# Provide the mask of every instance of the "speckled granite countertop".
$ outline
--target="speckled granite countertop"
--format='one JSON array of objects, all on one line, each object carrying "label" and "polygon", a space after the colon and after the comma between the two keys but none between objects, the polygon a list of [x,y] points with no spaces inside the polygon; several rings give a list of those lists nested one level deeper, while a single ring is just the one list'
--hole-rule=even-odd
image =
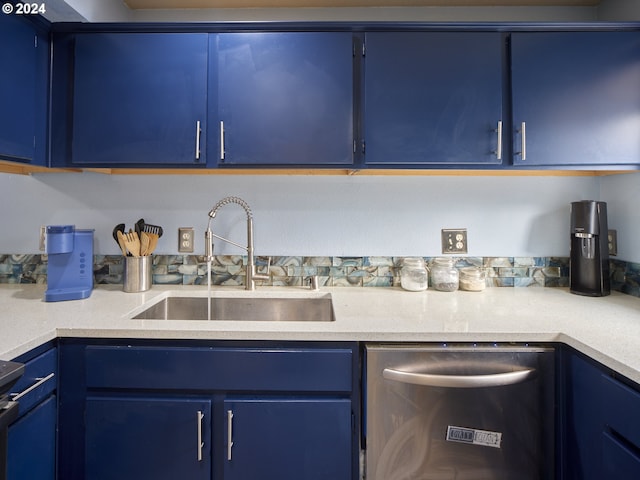
[{"label": "speckled granite countertop", "polygon": [[125,293],[117,286],[98,286],[89,299],[49,303],[42,301],[45,287],[38,285],[1,285],[0,290],[0,359],[10,359],[57,337],[169,339],[367,341],[412,342],[561,342],[572,346],[640,384],[640,299],[615,292],[609,297],[593,298],[574,295],[561,288],[490,288],[482,292],[407,292],[397,288],[328,288],[316,293],[302,288],[266,287],[250,292],[230,287],[213,288],[213,296],[298,296],[331,295],[336,318],[334,322],[189,321],[183,320],[132,320],[133,316],[167,295],[207,296],[207,287],[154,286],[150,291],[136,294]]}]

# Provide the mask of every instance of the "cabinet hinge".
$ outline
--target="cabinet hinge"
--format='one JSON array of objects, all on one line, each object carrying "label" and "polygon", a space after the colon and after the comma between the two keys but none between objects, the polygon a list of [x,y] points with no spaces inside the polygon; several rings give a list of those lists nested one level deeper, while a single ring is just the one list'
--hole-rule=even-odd
[{"label": "cabinet hinge", "polygon": [[363,40],[362,47],[362,56],[364,57],[366,54],[366,44]]}]

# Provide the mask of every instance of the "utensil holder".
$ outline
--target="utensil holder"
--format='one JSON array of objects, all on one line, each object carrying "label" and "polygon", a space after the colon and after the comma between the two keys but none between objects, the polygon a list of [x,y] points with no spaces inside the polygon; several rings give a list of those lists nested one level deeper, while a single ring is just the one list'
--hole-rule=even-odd
[{"label": "utensil holder", "polygon": [[132,257],[124,257],[123,282],[123,288],[124,292],[133,293],[143,292],[149,290],[152,285],[152,274],[153,258],[150,254],[146,256]]}]

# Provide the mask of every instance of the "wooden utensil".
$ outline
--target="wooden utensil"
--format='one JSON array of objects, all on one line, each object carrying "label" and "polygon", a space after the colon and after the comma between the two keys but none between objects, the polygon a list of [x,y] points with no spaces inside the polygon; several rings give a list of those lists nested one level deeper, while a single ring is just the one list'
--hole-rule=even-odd
[{"label": "wooden utensil", "polygon": [[140,254],[142,256],[146,256],[151,254],[150,246],[151,244],[151,240],[149,234],[141,230],[140,235],[140,245],[141,243]]},{"label": "wooden utensil", "polygon": [[141,245],[140,240],[136,232],[131,231],[128,233],[124,234],[126,248],[135,258],[140,256]]},{"label": "wooden utensil", "polygon": [[144,232],[149,238],[148,256],[149,255],[151,255],[155,249],[157,245],[159,237],[159,235],[152,233]]},{"label": "wooden utensil", "polygon": [[141,226],[142,230],[149,238],[149,246],[147,250],[147,255],[151,255],[154,251],[157,245],[159,238],[163,235],[163,230],[160,226],[143,223]]},{"label": "wooden utensil", "polygon": [[127,248],[125,235],[122,230],[118,230],[114,233],[116,233],[117,242],[121,249],[123,256],[127,256]]}]

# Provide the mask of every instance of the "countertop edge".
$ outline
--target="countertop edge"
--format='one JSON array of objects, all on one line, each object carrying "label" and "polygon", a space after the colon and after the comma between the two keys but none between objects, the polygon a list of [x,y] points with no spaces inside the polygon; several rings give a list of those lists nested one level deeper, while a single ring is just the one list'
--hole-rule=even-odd
[{"label": "countertop edge", "polygon": [[132,318],[148,306],[168,296],[207,296],[206,286],[155,286],[149,291],[137,294],[123,293],[120,286],[97,286],[89,299],[64,302],[46,302],[42,301],[45,285],[0,285],[0,303],[4,304],[0,316],[0,358],[10,360],[56,338],[142,339],[173,340],[300,341],[343,341],[402,343],[416,342],[435,343],[451,342],[544,343],[566,344],[640,385],[640,299],[619,293],[597,298],[575,296],[562,288],[490,288],[481,293],[462,292],[444,293],[430,290],[418,293],[404,291],[398,288],[355,288],[341,287],[323,288],[320,293],[294,287],[262,287],[252,293],[237,287],[215,287],[212,295],[233,297],[331,295],[335,314],[334,322],[295,322],[156,320],[137,320]]}]

